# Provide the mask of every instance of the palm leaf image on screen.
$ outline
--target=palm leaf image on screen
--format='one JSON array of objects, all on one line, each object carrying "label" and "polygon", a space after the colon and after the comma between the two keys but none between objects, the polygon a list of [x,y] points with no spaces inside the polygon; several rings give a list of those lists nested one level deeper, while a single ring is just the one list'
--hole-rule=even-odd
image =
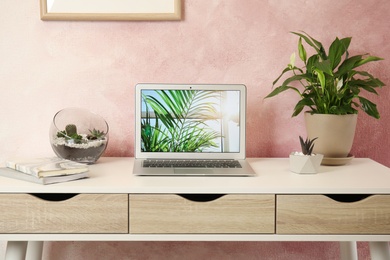
[{"label": "palm leaf image on screen", "polygon": [[218,119],[219,113],[216,109],[220,95],[218,91],[182,90],[157,90],[152,93],[142,94],[143,101],[145,102],[145,115],[142,119],[141,130],[142,146],[142,150],[146,152],[201,152],[204,148],[219,147],[215,140],[216,138],[221,137],[221,133],[210,127],[207,122]]}]

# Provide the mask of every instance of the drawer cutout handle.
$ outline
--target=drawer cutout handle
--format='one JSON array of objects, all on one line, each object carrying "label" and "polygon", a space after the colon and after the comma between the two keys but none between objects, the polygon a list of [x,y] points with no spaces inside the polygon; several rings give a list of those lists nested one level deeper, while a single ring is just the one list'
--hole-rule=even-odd
[{"label": "drawer cutout handle", "polygon": [[30,195],[41,199],[47,201],[65,201],[70,199],[78,195],[77,193],[63,193],[65,194],[59,193],[31,193]]},{"label": "drawer cutout handle", "polygon": [[338,202],[347,203],[351,203],[361,201],[373,195],[371,194],[324,194],[324,195],[333,200]]},{"label": "drawer cutout handle", "polygon": [[216,200],[220,198],[226,194],[177,194],[180,196],[188,200],[195,202],[208,202]]}]

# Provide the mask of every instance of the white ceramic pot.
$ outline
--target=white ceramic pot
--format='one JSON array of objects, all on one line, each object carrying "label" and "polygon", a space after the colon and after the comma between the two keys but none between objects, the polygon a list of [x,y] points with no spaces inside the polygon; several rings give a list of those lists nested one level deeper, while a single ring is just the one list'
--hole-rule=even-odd
[{"label": "white ceramic pot", "polygon": [[309,174],[318,173],[323,157],[323,154],[307,155],[303,155],[292,153],[291,153],[289,157],[290,157],[290,170],[293,172],[303,174]]}]

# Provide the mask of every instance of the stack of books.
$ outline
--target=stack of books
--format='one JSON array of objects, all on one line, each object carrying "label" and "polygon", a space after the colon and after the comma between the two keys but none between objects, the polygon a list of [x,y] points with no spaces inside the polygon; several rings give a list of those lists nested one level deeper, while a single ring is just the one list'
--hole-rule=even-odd
[{"label": "stack of books", "polygon": [[48,184],[71,181],[88,177],[88,165],[56,157],[50,158],[19,159],[5,161],[6,167],[0,168],[0,176],[3,176],[33,182],[43,184]]}]

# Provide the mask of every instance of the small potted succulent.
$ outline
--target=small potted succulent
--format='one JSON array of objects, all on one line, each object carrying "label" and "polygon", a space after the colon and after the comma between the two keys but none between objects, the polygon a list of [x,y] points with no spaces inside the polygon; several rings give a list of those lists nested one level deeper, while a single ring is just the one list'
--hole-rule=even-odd
[{"label": "small potted succulent", "polygon": [[55,116],[53,120],[50,132],[50,139],[53,150],[57,156],[74,161],[91,164],[96,162],[104,152],[108,143],[108,125],[102,117],[87,110],[79,108],[68,108],[58,112]]},{"label": "small potted succulent", "polygon": [[292,152],[289,157],[290,157],[290,169],[292,172],[305,174],[312,173],[317,173],[321,164],[323,158],[323,154],[314,154],[313,151],[314,146],[314,142],[317,138],[312,139],[306,138],[306,140],[299,136],[301,147],[302,152]]}]

